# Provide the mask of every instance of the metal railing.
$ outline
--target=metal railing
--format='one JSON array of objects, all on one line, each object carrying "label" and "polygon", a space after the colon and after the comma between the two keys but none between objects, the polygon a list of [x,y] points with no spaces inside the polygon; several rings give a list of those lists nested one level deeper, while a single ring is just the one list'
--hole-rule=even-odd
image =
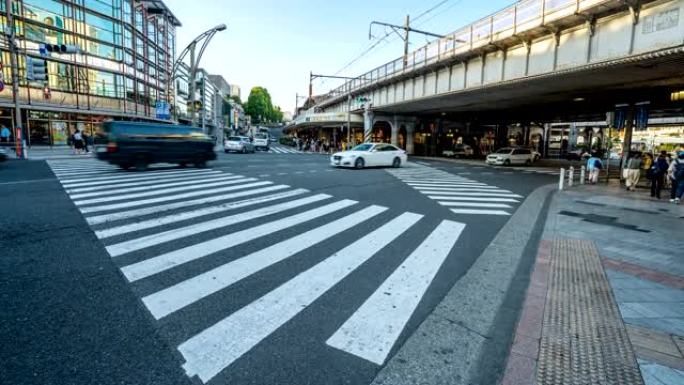
[{"label": "metal railing", "polygon": [[484,18],[458,30],[440,39],[434,41],[408,54],[406,66],[403,57],[394,60],[346,82],[339,87],[330,91],[322,102],[356,91],[367,86],[402,74],[411,72],[457,55],[463,54],[475,49],[538,27],[552,21],[567,17],[596,6],[615,1],[611,0],[522,0],[510,7]]}]

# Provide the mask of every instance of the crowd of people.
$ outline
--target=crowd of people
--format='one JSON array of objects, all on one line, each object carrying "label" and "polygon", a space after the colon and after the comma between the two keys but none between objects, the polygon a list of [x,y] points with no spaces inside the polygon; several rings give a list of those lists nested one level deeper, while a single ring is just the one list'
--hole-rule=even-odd
[{"label": "crowd of people", "polygon": [[628,191],[635,191],[637,185],[642,176],[649,180],[650,188],[650,197],[657,199],[662,199],[662,190],[669,189],[670,193],[670,202],[680,204],[684,195],[684,151],[679,151],[674,157],[664,150],[655,159],[651,154],[647,153],[642,154],[638,152],[629,158],[623,170],[623,178],[625,181],[625,186]]},{"label": "crowd of people", "polygon": [[321,153],[331,153],[348,150],[352,148],[354,144],[350,144],[345,141],[338,141],[337,143],[333,143],[328,140],[312,138],[304,138],[294,137],[294,145],[298,151]]}]

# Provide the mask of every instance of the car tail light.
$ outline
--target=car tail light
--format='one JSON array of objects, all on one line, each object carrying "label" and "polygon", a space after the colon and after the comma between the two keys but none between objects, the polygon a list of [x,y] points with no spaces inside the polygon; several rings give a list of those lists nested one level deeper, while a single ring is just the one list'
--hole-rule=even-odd
[{"label": "car tail light", "polygon": [[117,144],[114,142],[109,142],[107,145],[107,152],[109,153],[113,153],[117,152],[118,148]]}]

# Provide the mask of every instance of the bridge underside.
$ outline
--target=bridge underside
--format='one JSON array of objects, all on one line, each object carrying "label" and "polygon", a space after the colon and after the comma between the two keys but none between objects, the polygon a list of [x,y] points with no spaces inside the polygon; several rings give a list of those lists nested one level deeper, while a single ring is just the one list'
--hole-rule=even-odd
[{"label": "bridge underside", "polygon": [[650,101],[654,107],[668,108],[672,106],[670,102],[670,92],[684,89],[684,49],[680,48],[659,54],[650,54],[638,59],[593,64],[570,71],[537,76],[483,87],[417,99],[373,108],[376,113],[422,115],[436,115],[440,114],[459,115],[477,115],[481,118],[496,120],[505,117],[506,119],[528,117],[532,113],[535,119],[575,118],[597,116],[613,109],[617,103],[631,103],[645,101]]}]

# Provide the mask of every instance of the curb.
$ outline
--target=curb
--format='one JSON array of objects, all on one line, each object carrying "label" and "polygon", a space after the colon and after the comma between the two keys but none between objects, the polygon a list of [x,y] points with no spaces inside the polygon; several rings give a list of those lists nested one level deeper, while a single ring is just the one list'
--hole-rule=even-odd
[{"label": "curb", "polygon": [[[532,265],[536,256],[537,242],[541,235],[545,216],[540,216],[548,206],[549,198],[556,189],[556,185],[546,185],[532,192],[462,278],[458,281],[435,309],[421,324],[375,378],[372,385],[413,385],[470,384],[491,383],[500,378],[518,318],[519,306],[511,302],[522,301]],[[500,368],[487,374],[483,368]],[[511,292],[521,292],[511,296]]]}]

